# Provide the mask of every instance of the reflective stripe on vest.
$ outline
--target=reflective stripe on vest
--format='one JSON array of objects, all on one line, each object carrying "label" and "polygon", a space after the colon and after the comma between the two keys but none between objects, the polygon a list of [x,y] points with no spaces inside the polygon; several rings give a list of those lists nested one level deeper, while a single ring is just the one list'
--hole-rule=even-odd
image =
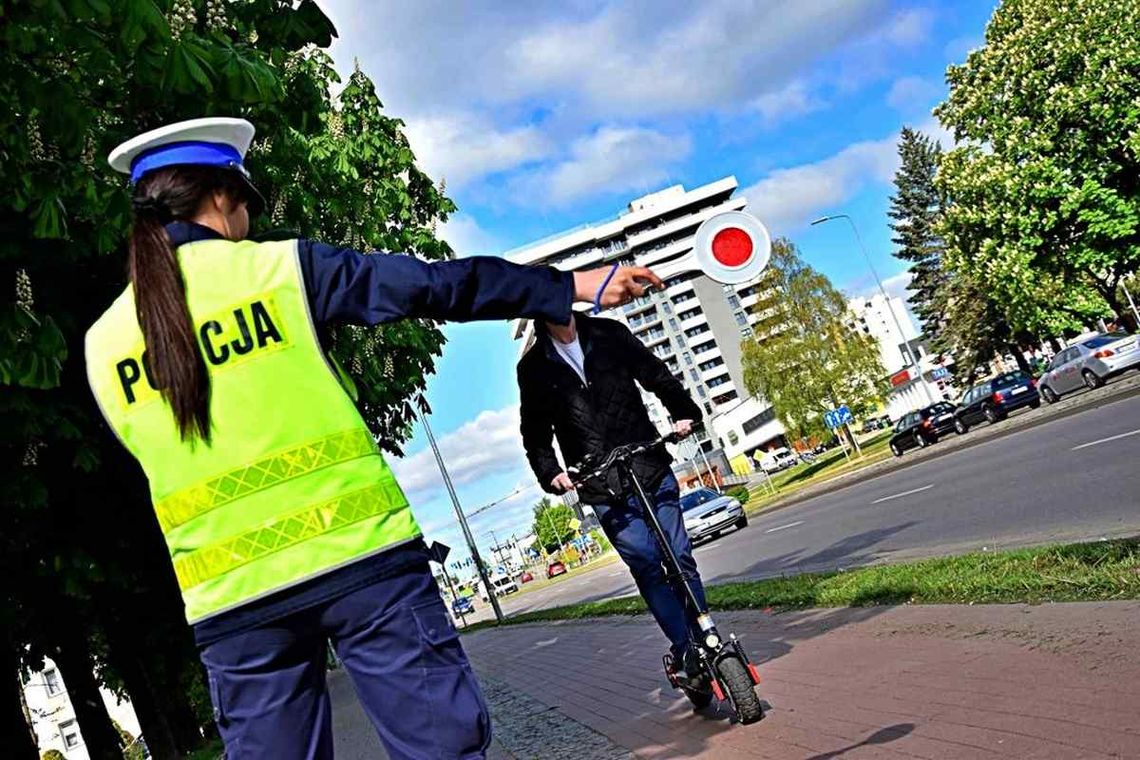
[{"label": "reflective stripe on vest", "polygon": [[390,483],[374,485],[300,510],[260,527],[201,548],[175,560],[174,567],[179,584],[184,591],[271,553],[286,549],[316,536],[403,507],[402,495],[394,480]]},{"label": "reflective stripe on vest", "polygon": [[160,525],[164,532],[187,522],[241,497],[322,468],[360,457],[380,454],[369,431],[351,430],[318,441],[302,444],[241,467],[197,485],[181,490],[155,502],[154,506]]},{"label": "reflective stripe on vest", "polygon": [[402,491],[320,345],[310,315],[294,241],[262,243],[209,240],[182,245],[177,252],[186,286],[187,303],[211,381],[211,443],[181,441],[170,409],[152,383],[131,289],[127,289],[89,331],[86,346],[87,376],[109,424],[146,471],[155,508],[183,594],[188,620],[193,623],[409,540],[420,534]]}]

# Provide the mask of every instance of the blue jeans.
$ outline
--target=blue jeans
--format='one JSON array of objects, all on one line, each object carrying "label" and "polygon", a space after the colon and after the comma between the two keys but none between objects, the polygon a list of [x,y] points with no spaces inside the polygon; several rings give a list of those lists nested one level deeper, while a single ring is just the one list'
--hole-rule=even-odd
[{"label": "blue jeans", "polygon": [[483,758],[492,736],[485,701],[426,562],[333,600],[205,646],[199,654],[207,669],[214,714],[229,760],[272,758],[276,760],[322,760],[333,757],[331,709],[326,684],[326,640],[331,640],[365,710],[393,760],[425,758]]},{"label": "blue jeans", "polygon": [[[625,504],[593,506],[605,534],[629,569],[650,611],[670,642],[674,654],[678,655],[686,648],[691,637],[689,617],[686,613],[684,598],[667,580],[663,564],[664,556],[636,498],[631,497]],[[706,606],[705,594],[692,551],[691,543],[684,526],[679,501],[679,485],[671,472],[662,481],[654,493],[646,493],[655,503],[655,512],[666,537],[702,607]]]}]

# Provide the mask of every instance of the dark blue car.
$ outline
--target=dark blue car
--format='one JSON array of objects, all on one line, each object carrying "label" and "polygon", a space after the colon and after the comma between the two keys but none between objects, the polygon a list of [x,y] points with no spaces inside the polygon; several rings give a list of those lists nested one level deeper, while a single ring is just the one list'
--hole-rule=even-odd
[{"label": "dark blue car", "polygon": [[470,597],[464,596],[459,596],[452,601],[452,610],[455,615],[461,615],[472,614],[474,611],[474,606]]},{"label": "dark blue car", "polygon": [[973,425],[986,421],[993,424],[1003,420],[1010,412],[1023,407],[1038,408],[1041,402],[1036,383],[1032,378],[1019,370],[1000,374],[991,379],[972,386],[964,395],[955,414],[955,430],[962,435]]}]

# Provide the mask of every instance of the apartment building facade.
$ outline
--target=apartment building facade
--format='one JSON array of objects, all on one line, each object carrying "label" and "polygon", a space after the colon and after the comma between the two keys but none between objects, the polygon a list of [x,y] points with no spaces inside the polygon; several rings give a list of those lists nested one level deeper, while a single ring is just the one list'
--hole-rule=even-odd
[{"label": "apartment building facade", "polygon": [[[45,659],[44,667],[40,672],[31,673],[21,684],[27,717],[35,734],[38,747],[42,752],[57,750],[68,760],[89,760],[90,755],[87,749],[69,693],[58,668],[52,660]],[[130,701],[120,700],[105,688],[100,688],[100,694],[111,718],[132,737],[140,737],[140,726]]]},{"label": "apartment building facade", "polygon": [[[739,184],[732,176],[690,190],[678,185],[632,200],[616,218],[581,226],[507,252],[507,258],[517,263],[551,265],[569,271],[618,262],[652,267],[665,281],[666,287],[622,307],[603,312],[603,316],[621,321],[660,358],[703,408],[707,433],[700,445],[708,451],[721,447],[736,467],[751,451],[783,444],[783,429],[768,404],[747,394],[741,362],[741,341],[754,338],[754,327],[762,318],[753,307],[766,295],[760,282],[732,286],[719,284],[697,271],[682,271],[678,260],[691,250],[698,225],[716,214],[744,209],[746,199],[733,196]],[[644,396],[652,419],[662,431],[671,423],[667,413],[652,395]],[[523,320],[512,325],[513,337],[522,341],[522,352],[532,343],[533,327]]]}]

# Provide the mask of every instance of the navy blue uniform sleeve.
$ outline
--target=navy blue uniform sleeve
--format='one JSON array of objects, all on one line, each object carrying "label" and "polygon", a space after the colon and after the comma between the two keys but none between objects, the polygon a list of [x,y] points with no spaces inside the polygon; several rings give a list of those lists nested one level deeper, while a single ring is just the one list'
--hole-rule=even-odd
[{"label": "navy blue uniform sleeve", "polygon": [[569,321],[573,299],[573,275],[550,267],[520,266],[495,257],[476,257],[428,263],[407,255],[369,254],[312,241],[299,240],[300,263],[314,321],[319,324],[340,323],[372,325],[412,317],[420,317],[451,321],[491,320],[524,317],[565,324]]}]

